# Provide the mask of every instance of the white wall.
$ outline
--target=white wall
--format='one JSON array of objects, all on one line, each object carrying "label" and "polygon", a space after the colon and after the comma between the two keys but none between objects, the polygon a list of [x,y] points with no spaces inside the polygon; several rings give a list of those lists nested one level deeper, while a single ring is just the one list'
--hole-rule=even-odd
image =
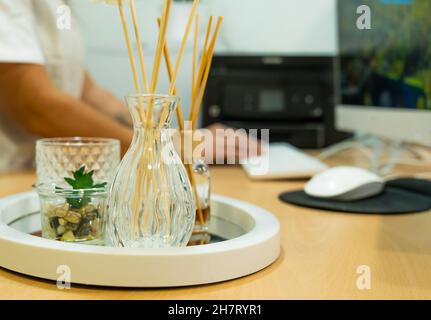
[{"label": "white wall", "polygon": [[[203,0],[200,9],[203,21],[210,14],[223,15],[225,19],[220,35],[217,52],[232,53],[295,55],[317,55],[330,56],[336,54],[336,0]],[[88,68],[97,81],[111,90],[120,98],[134,90],[117,7],[92,3],[88,0],[71,0],[70,4],[78,18],[87,46],[87,56]],[[136,0],[143,39],[143,45],[148,67],[151,67],[157,33],[156,17],[161,14],[162,0]],[[174,60],[189,8],[180,3],[174,5],[170,22],[169,42]],[[190,99],[191,43],[189,43],[181,69],[178,85],[184,108],[188,105]],[[167,92],[168,80],[163,67],[159,92]],[[204,24],[202,23],[201,34],[203,38]]]},{"label": "white wall", "polygon": [[268,53],[298,55],[334,55],[336,51],[336,0],[210,0],[210,12],[225,16],[225,20],[221,36],[223,46],[222,51],[239,52]]}]

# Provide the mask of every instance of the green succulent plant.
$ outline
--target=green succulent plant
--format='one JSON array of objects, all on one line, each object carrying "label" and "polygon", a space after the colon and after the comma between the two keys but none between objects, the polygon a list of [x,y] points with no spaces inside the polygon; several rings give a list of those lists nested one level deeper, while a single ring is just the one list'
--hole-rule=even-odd
[{"label": "green succulent plant", "polygon": [[[86,172],[86,167],[82,166],[81,168],[73,172],[73,178],[65,177],[64,180],[71,186],[73,190],[84,190],[83,194],[82,197],[70,197],[66,199],[70,206],[76,209],[79,209],[86,205],[90,203],[91,199],[90,196],[94,193],[94,189],[98,189],[106,187],[107,183],[106,182],[100,183],[95,183],[93,179],[94,170]],[[83,191],[77,191],[72,193],[75,195],[80,195]],[[84,191],[87,189],[89,191]]]}]

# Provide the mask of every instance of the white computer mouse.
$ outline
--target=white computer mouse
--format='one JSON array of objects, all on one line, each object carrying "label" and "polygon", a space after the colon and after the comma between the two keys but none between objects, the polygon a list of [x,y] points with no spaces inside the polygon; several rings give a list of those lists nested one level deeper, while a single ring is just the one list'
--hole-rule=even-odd
[{"label": "white computer mouse", "polygon": [[343,201],[353,201],[368,198],[377,195],[382,192],[385,186],[385,181],[380,177],[373,173],[361,168],[344,166],[332,168],[314,176],[306,185],[304,190],[306,194],[313,197]]}]

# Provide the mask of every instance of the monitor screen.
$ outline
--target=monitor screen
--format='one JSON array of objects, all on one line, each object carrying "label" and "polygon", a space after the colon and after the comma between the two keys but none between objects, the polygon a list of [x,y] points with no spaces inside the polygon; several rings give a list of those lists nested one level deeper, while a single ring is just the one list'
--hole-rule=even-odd
[{"label": "monitor screen", "polygon": [[[340,61],[341,103],[346,105],[427,110],[431,110],[431,0],[338,0]],[[368,13],[357,9],[363,5],[367,5],[370,9]],[[358,26],[358,19],[366,23]]]}]

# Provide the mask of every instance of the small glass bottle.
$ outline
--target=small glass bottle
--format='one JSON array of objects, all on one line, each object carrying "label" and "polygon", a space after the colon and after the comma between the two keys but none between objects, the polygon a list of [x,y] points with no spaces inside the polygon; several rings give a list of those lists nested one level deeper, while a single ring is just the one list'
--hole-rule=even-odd
[{"label": "small glass bottle", "polygon": [[196,214],[195,223],[189,245],[201,245],[210,243],[211,239],[211,235],[209,231],[209,228],[211,216],[211,178],[210,169],[203,159],[198,159],[193,161],[193,174],[196,186],[196,192],[195,196],[196,202]]}]

